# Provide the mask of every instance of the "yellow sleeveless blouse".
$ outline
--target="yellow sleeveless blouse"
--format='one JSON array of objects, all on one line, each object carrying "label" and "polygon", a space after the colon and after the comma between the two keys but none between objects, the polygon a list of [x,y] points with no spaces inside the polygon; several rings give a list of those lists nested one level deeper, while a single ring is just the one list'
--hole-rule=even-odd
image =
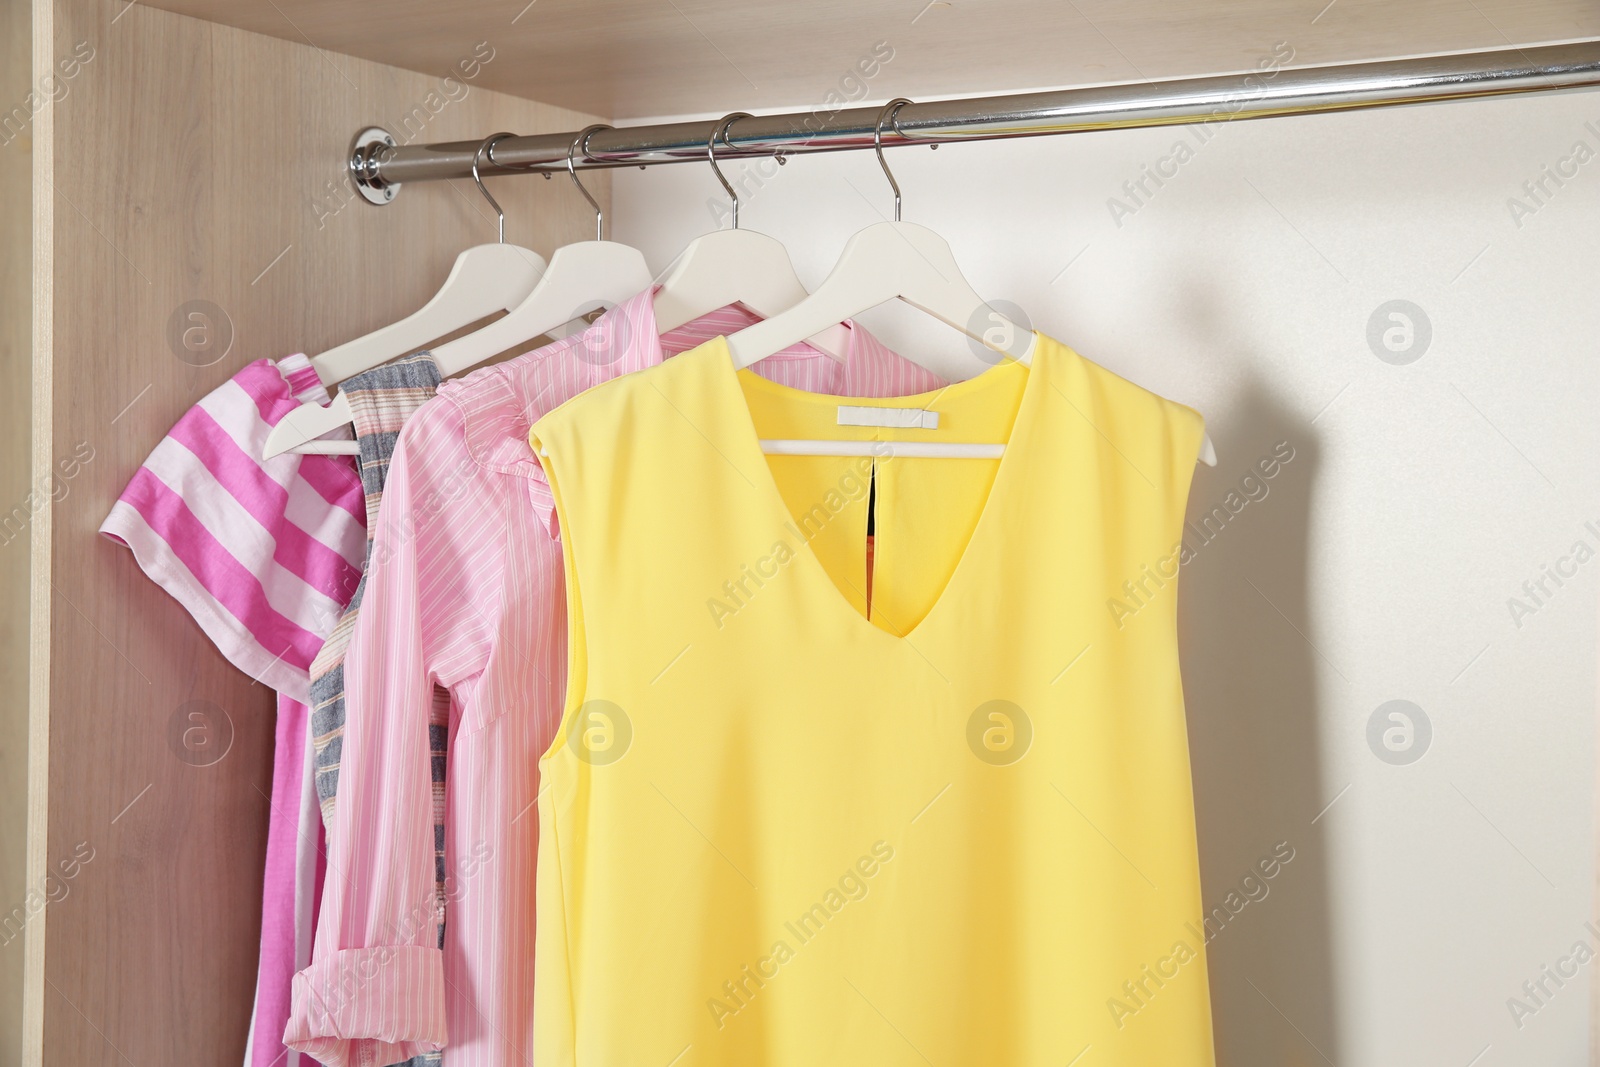
[{"label": "yellow sleeveless blouse", "polygon": [[[807,394],[734,369],[723,339],[592,390],[540,419],[531,437],[554,487],[566,562],[570,667],[564,724],[541,762],[535,1017],[539,1067],[706,1067],[1211,1067],[1213,1056],[1196,842],[1176,633],[1176,577],[1186,496],[1203,429],[1199,414],[1127,382],[1040,334],[1031,367],[1009,362],[933,394],[867,401]],[[764,456],[765,438],[1008,443],[1000,459]],[[841,405],[937,412],[937,428],[839,425]],[[1127,581],[1146,591],[1136,614],[1125,611]],[[875,534],[868,612],[867,508]]]}]

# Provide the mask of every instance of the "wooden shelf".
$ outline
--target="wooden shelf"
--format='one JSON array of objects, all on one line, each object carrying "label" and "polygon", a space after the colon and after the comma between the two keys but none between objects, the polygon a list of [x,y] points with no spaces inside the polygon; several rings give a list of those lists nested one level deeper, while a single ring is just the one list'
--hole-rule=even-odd
[{"label": "wooden shelf", "polygon": [[[342,53],[442,77],[484,42],[494,53],[477,84],[498,91],[616,119],[762,107],[837,106],[837,101],[993,92],[1248,70],[1286,41],[1296,64],[1318,64],[1447,51],[1495,48],[1600,35],[1600,7],[1582,0],[1414,0],[1404,4],[1352,0],[1239,0],[1223,5],[1165,0],[936,0],[921,10],[905,0],[822,0],[801,4],[759,0],[474,0],[464,3],[399,0],[154,0],[146,4],[321,48],[331,64],[348,63]],[[856,70],[876,49],[893,57],[866,80]]]}]

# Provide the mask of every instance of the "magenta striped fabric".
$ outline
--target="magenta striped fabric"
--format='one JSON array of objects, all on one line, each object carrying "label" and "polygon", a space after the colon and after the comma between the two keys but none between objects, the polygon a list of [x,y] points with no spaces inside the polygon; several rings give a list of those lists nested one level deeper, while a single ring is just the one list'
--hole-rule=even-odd
[{"label": "magenta striped fabric", "polygon": [[323,859],[322,828],[308,770],[308,668],[356,587],[366,546],[363,490],[350,457],[289,455],[260,459],[270,428],[304,401],[326,402],[327,395],[305,355],[252,362],[186,412],[131,478],[100,530],[131,549],[140,567],[185,608],[233,665],[279,693],[273,789],[270,807],[258,978],[246,1067],[306,1067],[310,1061],[281,1043],[294,971],[309,962]]},{"label": "magenta striped fabric", "polygon": [[[552,535],[549,491],[526,438],[533,420],[583,390],[754,322],[749,314],[731,307],[659,338],[648,291],[606,314],[587,332],[445,385],[406,425],[391,463],[368,568],[364,605],[345,660],[347,714],[337,806],[330,832],[329,870],[312,966],[296,976],[287,1043],[337,1067],[386,1064],[444,1046],[447,1067],[507,1067],[531,1063],[537,762],[557,726],[564,690],[566,627],[560,546]],[[841,363],[800,345],[758,365],[757,372],[785,384],[820,392],[867,396],[902,395],[939,387],[938,379],[890,352],[861,328],[851,325],[848,358]],[[428,733],[435,683],[451,693],[449,759],[445,790],[447,882],[442,896],[436,892]],[[444,948],[436,948],[439,922],[445,926]]]},{"label": "magenta striped fabric", "polygon": [[267,432],[302,401],[328,399],[305,355],[252,362],[184,414],[135,473],[99,531],[129,547],[143,570],[186,608],[230,662],[255,679],[302,703],[307,701],[308,667],[360,579],[366,522],[362,489],[350,457],[285,455],[266,462],[260,459]]}]

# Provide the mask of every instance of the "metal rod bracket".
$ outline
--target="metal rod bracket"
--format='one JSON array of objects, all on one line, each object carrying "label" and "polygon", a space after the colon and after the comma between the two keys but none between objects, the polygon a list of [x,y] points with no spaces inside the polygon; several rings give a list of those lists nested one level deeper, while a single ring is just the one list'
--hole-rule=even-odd
[{"label": "metal rod bracket", "polygon": [[385,179],[379,165],[397,148],[397,143],[387,131],[380,127],[369,127],[360,131],[352,141],[348,165],[352,181],[358,193],[370,204],[381,205],[392,202],[403,184]]}]

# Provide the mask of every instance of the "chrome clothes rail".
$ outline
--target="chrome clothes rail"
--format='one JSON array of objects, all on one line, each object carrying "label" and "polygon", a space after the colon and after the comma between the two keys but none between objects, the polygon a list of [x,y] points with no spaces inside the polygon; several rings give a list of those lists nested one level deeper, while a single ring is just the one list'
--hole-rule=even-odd
[{"label": "chrome clothes rail", "polygon": [[[1196,124],[1600,86],[1600,40],[1429,57],[1269,71],[905,104],[882,133],[885,147],[1168,125]],[[717,152],[719,160],[871,148],[880,106],[746,117],[733,122]],[[352,146],[351,175],[362,195],[376,204],[390,201],[403,182],[470,177],[481,141],[399,146],[380,128],[361,131]],[[601,129],[590,133],[579,146],[573,165],[583,168],[705,161],[707,141],[720,124],[719,120]],[[492,160],[480,160],[480,174],[563,171],[579,133],[503,137],[492,148]]]}]

